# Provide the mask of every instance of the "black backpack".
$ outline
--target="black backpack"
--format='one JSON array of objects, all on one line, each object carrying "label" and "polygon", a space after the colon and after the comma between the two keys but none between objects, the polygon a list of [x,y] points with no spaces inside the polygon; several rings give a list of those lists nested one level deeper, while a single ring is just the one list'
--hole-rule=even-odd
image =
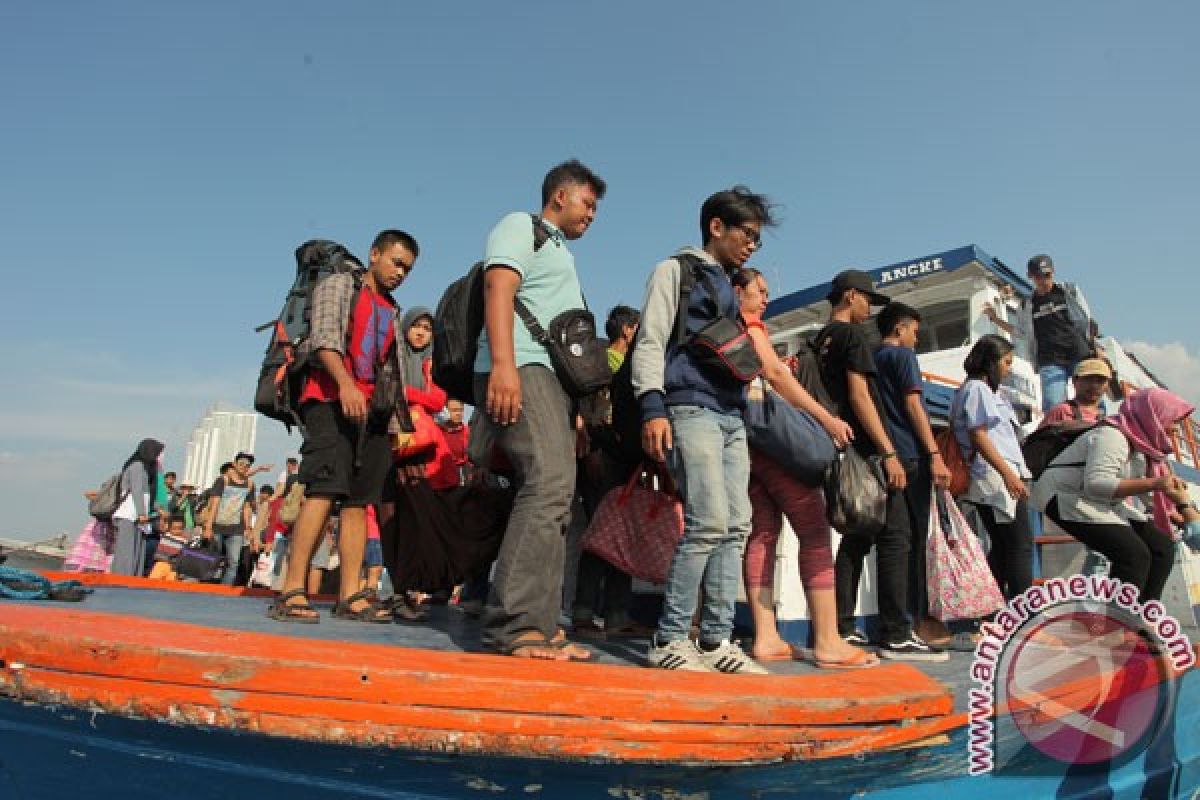
[{"label": "black backpack", "polygon": [[[434,315],[431,364],[433,381],[451,397],[467,404],[476,405],[474,395],[474,367],[478,346],[478,341],[484,326],[484,298],[483,294],[484,262],[480,261],[474,264],[465,276],[452,283],[441,296]],[[533,248],[536,253],[550,239],[550,232],[538,215],[531,215],[533,230]]]},{"label": "black backpack", "polygon": [[1022,453],[1033,480],[1037,480],[1050,466],[1083,466],[1083,462],[1052,465],[1053,460],[1081,436],[1096,428],[1098,422],[1083,422],[1078,405],[1072,400],[1070,402],[1074,411],[1074,419],[1040,427],[1029,435],[1022,445]]},{"label": "black backpack", "polygon": [[266,350],[256,388],[254,406],[259,413],[282,422],[290,433],[292,426],[302,427],[297,402],[307,374],[307,360],[300,355],[310,335],[312,295],[316,285],[326,276],[347,272],[356,273],[362,270],[362,263],[342,245],[329,240],[310,240],[296,249],[296,276],[278,317],[256,328],[256,332],[273,329],[272,336]]},{"label": "black backpack", "polygon": [[831,414],[836,414],[835,406],[823,381],[815,344],[816,334],[799,334],[798,339],[798,348],[792,357],[795,364],[794,375],[800,385]]},{"label": "black backpack", "polygon": [[[632,385],[632,362],[638,339],[636,336],[627,351],[623,362],[613,376],[609,391],[613,431],[616,437],[621,459],[626,465],[636,465],[644,459],[641,443],[641,410]],[[674,257],[680,264],[679,302],[676,315],[672,340],[676,347],[682,346],[687,337],[686,324],[686,306],[697,281],[696,272],[699,266],[699,260],[695,255],[683,254]]]}]

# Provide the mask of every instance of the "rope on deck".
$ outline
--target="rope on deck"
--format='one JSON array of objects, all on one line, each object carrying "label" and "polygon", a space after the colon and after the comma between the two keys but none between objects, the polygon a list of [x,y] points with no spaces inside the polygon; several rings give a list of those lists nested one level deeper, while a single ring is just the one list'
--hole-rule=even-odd
[{"label": "rope on deck", "polygon": [[70,580],[54,582],[35,572],[11,567],[0,566],[0,597],[19,600],[46,599],[73,601],[81,601],[88,591],[79,580]]}]

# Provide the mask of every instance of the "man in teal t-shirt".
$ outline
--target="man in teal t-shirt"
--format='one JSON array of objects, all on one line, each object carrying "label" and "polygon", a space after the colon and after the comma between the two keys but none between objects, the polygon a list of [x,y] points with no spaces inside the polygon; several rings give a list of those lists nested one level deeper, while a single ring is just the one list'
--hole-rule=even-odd
[{"label": "man in teal t-shirt", "polygon": [[561,386],[544,347],[535,342],[513,308],[518,298],[544,328],[561,312],[584,307],[582,293],[567,242],[581,237],[592,223],[606,183],[577,160],[555,166],[544,178],[540,219],[523,212],[506,215],[488,236],[484,260],[485,331],[480,339],[475,368],[475,395],[484,409],[481,417],[482,439],[494,441],[513,466],[520,485],[497,560],[494,581],[484,612],[484,645],[499,652],[524,657],[560,660],[589,658],[591,652],[566,640],[557,627],[563,576],[564,541],[575,485],[575,436],[571,400]]}]

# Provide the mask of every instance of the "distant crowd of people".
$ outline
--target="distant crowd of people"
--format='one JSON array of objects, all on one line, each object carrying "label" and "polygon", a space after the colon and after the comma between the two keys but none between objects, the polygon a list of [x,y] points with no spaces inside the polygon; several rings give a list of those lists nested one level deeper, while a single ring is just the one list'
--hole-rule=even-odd
[{"label": "distant crowd of people", "polygon": [[[405,585],[402,541],[424,524],[422,492],[468,493],[488,479],[510,489],[489,563],[460,578],[462,599],[482,612],[483,644],[489,651],[532,659],[587,661],[593,654],[583,640],[625,636],[647,638],[646,664],[665,670],[766,673],[763,662],[801,657],[828,669],[869,667],[883,660],[939,661],[949,648],[973,649],[971,632],[954,635],[928,612],[924,556],[933,489],[949,487],[952,476],[926,410],[916,352],[922,313],[881,293],[865,271],[843,270],[829,284],[830,319],[811,341],[820,393],[795,360],[777,355],[762,320],[770,290],[763,274],[747,265],[776,219],[768,198],[740,186],[714,193],[699,208],[700,243],[680,250],[652,268],[640,310],[623,304],[611,310],[604,325],[609,370],[632,387],[638,426],[632,437],[615,423],[617,389],[581,399],[569,394],[553,348],[521,322],[526,312],[544,324],[585,304],[570,244],[587,233],[605,194],[606,182],[577,160],[550,169],[543,182],[540,214],[509,213],[490,231],[484,248],[483,321],[475,363],[475,417],[465,425],[463,404],[438,387],[430,370],[434,314],[421,306],[400,315],[393,294],[414,268],[420,252],[416,238],[400,230],[384,230],[372,241],[365,270],[328,276],[314,289],[308,375],[299,398],[305,436],[299,464],[292,458],[273,486],[254,487],[254,457],[238,453],[203,495],[164,474],[165,495],[155,489],[162,444],[146,439],[125,464],[121,481],[129,496],[114,517],[113,571],[136,576],[153,569],[155,535],[199,531],[229,562],[222,582],[234,585],[247,554],[275,551],[273,619],[314,624],[321,616],[309,600],[337,554],[336,617],[369,623],[421,620],[418,592],[455,587]],[[1174,532],[1200,518],[1166,461],[1193,406],[1162,388],[1130,392],[1113,413],[1105,413],[1113,372],[1095,345],[1095,327],[1077,289],[1055,282],[1051,258],[1037,255],[1027,266],[1034,290],[1016,321],[989,305],[997,332],[979,337],[964,360],[966,379],[955,393],[949,423],[969,470],[969,486],[959,500],[977,510],[989,544],[988,561],[998,586],[1009,599],[1031,586],[1033,563],[1030,505],[1110,561],[1112,574],[1137,586],[1144,601],[1159,597],[1169,573]],[[588,552],[579,557],[573,598],[562,598],[568,528],[595,515],[605,495],[626,483],[644,460],[661,465],[683,507],[683,530],[670,565],[656,626],[633,619],[631,577]],[[873,536],[844,536],[835,554],[824,491],[748,444],[744,418],[752,380],[759,377],[778,398],[811,416],[837,446],[878,462],[886,487],[886,521]],[[1047,424],[1098,423],[1061,453],[1035,483],[1022,455],[1020,422],[1005,390],[1017,333],[1033,341]],[[799,569],[813,623],[810,649],[784,640],[775,617],[775,552],[785,516],[798,539]],[[876,551],[879,621],[870,638],[854,614],[866,556]],[[734,613],[742,585],[755,625],[749,653],[734,637]],[[417,450],[421,414],[438,419],[433,445]],[[401,376],[402,394],[384,392],[388,369]],[[385,566],[396,592],[382,599],[378,585]],[[749,376],[734,361],[757,364]]]}]

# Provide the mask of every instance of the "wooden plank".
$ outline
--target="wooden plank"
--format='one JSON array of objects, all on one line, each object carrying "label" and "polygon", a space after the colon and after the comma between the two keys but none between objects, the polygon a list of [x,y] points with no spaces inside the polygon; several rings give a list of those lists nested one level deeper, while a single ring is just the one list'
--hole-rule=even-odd
[{"label": "wooden plank", "polygon": [[949,689],[907,665],[893,665],[849,673],[796,676],[734,676],[672,673],[606,665],[535,662],[492,655],[438,652],[386,646],[310,640],[233,631],[72,609],[11,605],[0,623],[0,658],[65,673],[79,673],[216,689],[450,709],[564,715],[603,718],[618,715],[626,721],[778,725],[861,724],[942,716],[953,710]]},{"label": "wooden plank", "polygon": [[339,744],[396,747],[448,752],[664,763],[745,764],[836,757],[908,745],[951,729],[945,719],[925,720],[906,725],[793,728],[777,726],[748,727],[723,725],[632,724],[610,719],[577,719],[415,709],[318,699],[306,701],[292,696],[259,694],[174,685],[92,675],[69,674],[26,666],[15,668],[0,671],[0,690],[25,701],[69,705],[178,724],[214,727]]}]

